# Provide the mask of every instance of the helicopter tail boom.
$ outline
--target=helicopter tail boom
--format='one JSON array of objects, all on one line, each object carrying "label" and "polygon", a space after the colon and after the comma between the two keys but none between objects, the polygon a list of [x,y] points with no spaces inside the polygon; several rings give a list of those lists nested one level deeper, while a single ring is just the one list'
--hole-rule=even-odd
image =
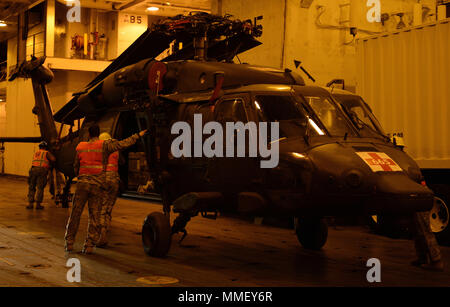
[{"label": "helicopter tail boom", "polygon": [[[46,85],[51,82],[54,76],[51,70],[42,65],[45,61],[45,56],[38,58],[33,57],[30,61],[26,61],[16,68],[9,80],[12,81],[19,77],[32,79],[32,83],[35,100],[35,105],[32,111],[37,115],[42,139],[47,142],[50,146],[54,146],[57,142],[57,138],[58,136],[50,102],[47,90]],[[5,142],[14,141],[13,139],[8,140],[5,137]],[[26,139],[21,140],[25,141]]]}]

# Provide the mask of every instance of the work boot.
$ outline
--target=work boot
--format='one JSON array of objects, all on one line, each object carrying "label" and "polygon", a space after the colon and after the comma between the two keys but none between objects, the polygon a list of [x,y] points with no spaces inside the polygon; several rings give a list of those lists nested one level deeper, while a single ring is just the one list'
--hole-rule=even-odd
[{"label": "work boot", "polygon": [[426,270],[432,271],[436,271],[440,272],[444,271],[444,266],[442,261],[440,260],[438,261],[434,261],[429,263],[421,264],[420,267]]},{"label": "work boot", "polygon": [[66,243],[65,246],[65,251],[68,252],[73,251],[73,244],[71,243]]},{"label": "work boot", "polygon": [[107,240],[107,234],[104,228],[103,228],[100,235],[100,238],[96,244],[97,247],[102,248],[106,247],[107,243],[108,243]]},{"label": "work boot", "polygon": [[84,246],[82,252],[84,254],[92,254],[94,250],[94,247],[92,246]]},{"label": "work boot", "polygon": [[57,194],[55,198],[54,199],[56,207],[60,207],[59,206],[61,202],[61,199],[60,194]]},{"label": "work boot", "polygon": [[413,266],[420,267],[420,266],[428,263],[428,260],[427,259],[423,259],[419,258],[411,262],[412,267]]},{"label": "work boot", "polygon": [[62,200],[61,203],[61,208],[69,208],[69,204],[68,200]]},{"label": "work boot", "polygon": [[29,205],[25,207],[27,208],[25,209],[33,209],[33,202],[29,202]]},{"label": "work boot", "polygon": [[40,205],[42,204],[38,202],[36,204],[36,209],[40,210],[45,208],[43,207],[45,206]]},{"label": "work boot", "polygon": [[108,244],[106,240],[99,240],[96,245],[96,247],[103,248],[105,248],[107,245]]}]

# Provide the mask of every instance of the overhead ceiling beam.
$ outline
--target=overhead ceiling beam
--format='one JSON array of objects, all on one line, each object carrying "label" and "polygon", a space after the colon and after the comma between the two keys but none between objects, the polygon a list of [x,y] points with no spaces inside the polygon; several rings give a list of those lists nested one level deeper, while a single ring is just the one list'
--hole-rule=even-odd
[{"label": "overhead ceiling beam", "polygon": [[7,0],[3,2],[16,3],[21,3],[29,5],[30,4],[34,1],[31,0]]},{"label": "overhead ceiling beam", "polygon": [[26,10],[33,6],[33,4],[36,4],[43,1],[44,0],[8,0],[1,3],[0,4],[0,20],[2,20],[7,21],[9,17],[16,15],[21,12]]},{"label": "overhead ceiling beam", "polygon": [[21,10],[26,8],[28,6],[24,4],[14,3],[12,3],[8,8],[0,11],[0,20],[8,21],[7,20],[8,18],[20,12]]},{"label": "overhead ceiling beam", "polygon": [[146,1],[147,0],[133,0],[121,6],[116,8],[114,4],[113,7],[113,8],[119,10],[131,9],[132,8]]},{"label": "overhead ceiling beam", "polygon": [[[113,10],[113,6],[112,2],[108,1],[102,1],[84,0],[80,0],[81,7],[84,8],[88,8],[106,10]],[[63,0],[56,0],[56,1],[69,7],[73,7],[73,3],[67,2]]]}]

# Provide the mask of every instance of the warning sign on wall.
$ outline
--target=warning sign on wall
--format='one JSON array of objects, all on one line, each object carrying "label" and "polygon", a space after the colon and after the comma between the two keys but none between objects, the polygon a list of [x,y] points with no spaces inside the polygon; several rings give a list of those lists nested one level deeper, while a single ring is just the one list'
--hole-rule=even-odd
[{"label": "warning sign on wall", "polygon": [[356,152],[356,154],[362,158],[366,164],[370,167],[373,172],[382,172],[380,171],[391,172],[402,171],[402,168],[392,159],[385,153],[379,152]]}]

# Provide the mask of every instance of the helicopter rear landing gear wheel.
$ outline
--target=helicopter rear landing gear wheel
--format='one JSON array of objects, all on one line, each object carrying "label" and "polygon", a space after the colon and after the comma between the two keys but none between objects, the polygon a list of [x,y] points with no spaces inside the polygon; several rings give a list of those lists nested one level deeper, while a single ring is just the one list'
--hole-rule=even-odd
[{"label": "helicopter rear landing gear wheel", "polygon": [[321,218],[295,218],[295,229],[297,237],[302,246],[307,249],[316,250],[320,250],[325,244],[327,240],[328,234],[328,227],[325,219]]},{"label": "helicopter rear landing gear wheel", "polygon": [[170,248],[171,242],[171,232],[170,221],[168,217],[162,213],[158,212],[153,212],[147,216],[144,222],[142,229],[142,239],[144,250],[149,256],[156,257],[162,257],[166,256]]}]

